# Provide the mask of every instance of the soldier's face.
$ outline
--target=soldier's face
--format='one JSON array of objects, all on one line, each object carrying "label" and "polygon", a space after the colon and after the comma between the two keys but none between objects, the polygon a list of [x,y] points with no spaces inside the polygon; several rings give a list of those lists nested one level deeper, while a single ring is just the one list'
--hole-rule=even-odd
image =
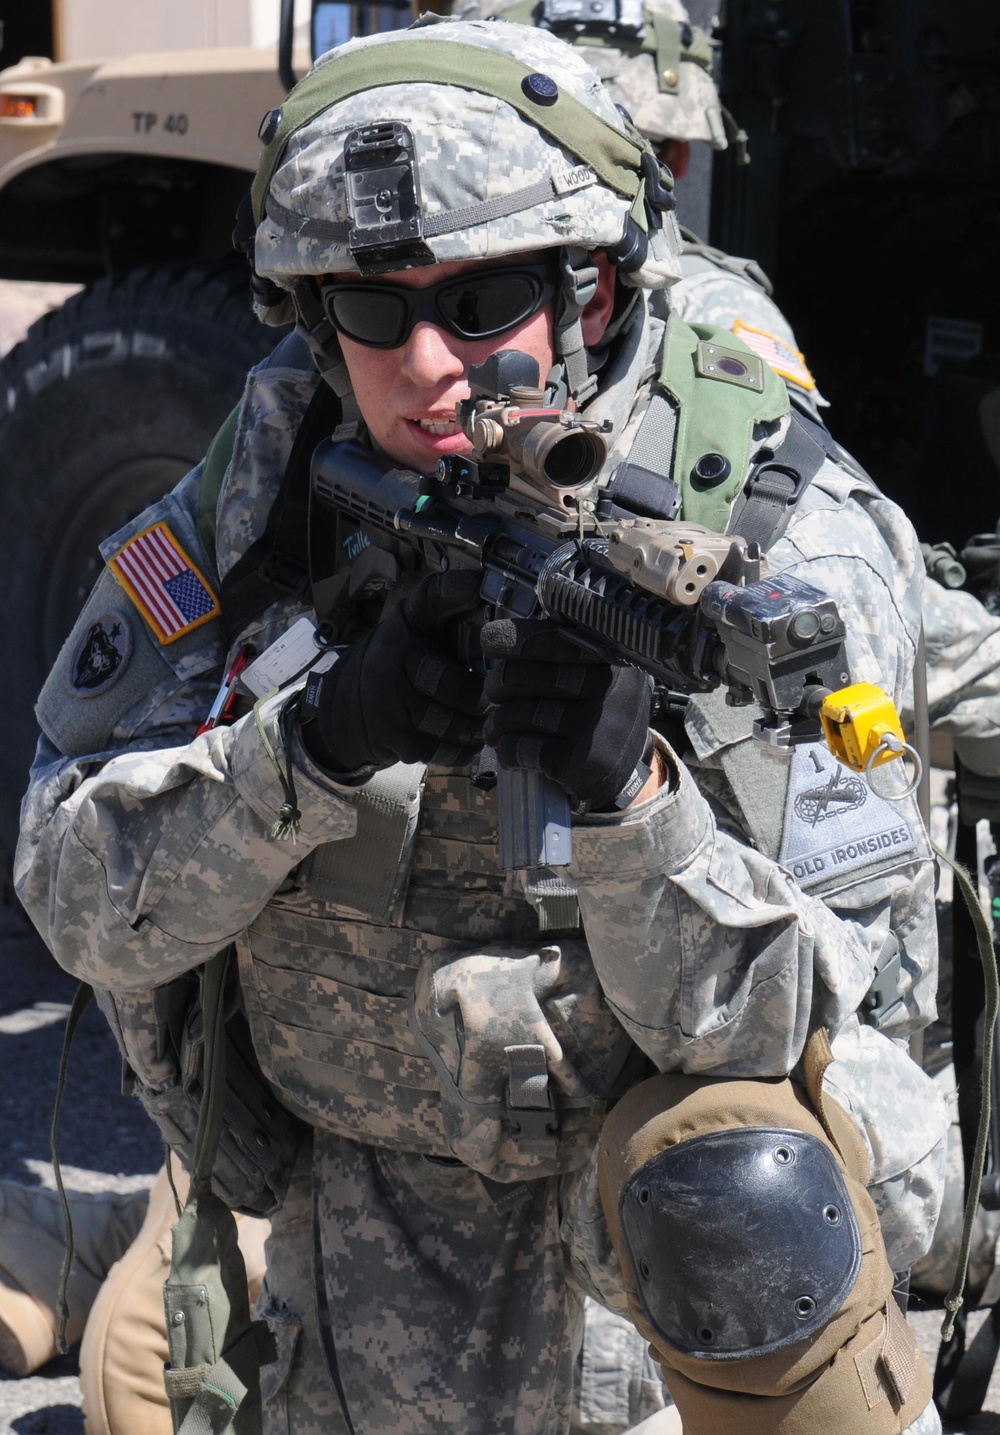
[{"label": "soldier's face", "polygon": [[[340,340],[354,392],[371,436],[395,462],[421,472],[433,472],[441,456],[471,452],[471,445],[455,421],[455,403],[469,396],[468,369],[501,349],[518,349],[536,358],[543,383],[555,361],[552,302],[547,304],[519,325],[491,338],[473,341],[460,338],[434,323],[419,319],[404,342],[394,349],[377,349],[364,346],[342,334]],[[502,263],[472,261],[440,264],[379,276],[378,282],[414,289],[429,287],[474,271],[500,267]],[[583,316],[585,344],[596,344],[608,323],[613,302],[614,272],[601,255],[600,289]]]}]

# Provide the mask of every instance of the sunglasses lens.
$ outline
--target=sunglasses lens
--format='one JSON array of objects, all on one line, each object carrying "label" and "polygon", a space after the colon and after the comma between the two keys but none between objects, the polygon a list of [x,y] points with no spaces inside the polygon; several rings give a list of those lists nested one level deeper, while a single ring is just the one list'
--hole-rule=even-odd
[{"label": "sunglasses lens", "polygon": [[472,338],[490,336],[515,326],[530,316],[540,305],[542,289],[538,281],[528,274],[474,276],[441,292],[437,299],[439,312],[451,328],[463,337]]},{"label": "sunglasses lens", "polygon": [[325,291],[324,298],[328,316],[340,332],[359,343],[384,347],[395,347],[404,341],[408,305],[405,297],[388,289],[358,288],[346,285],[342,288]]}]

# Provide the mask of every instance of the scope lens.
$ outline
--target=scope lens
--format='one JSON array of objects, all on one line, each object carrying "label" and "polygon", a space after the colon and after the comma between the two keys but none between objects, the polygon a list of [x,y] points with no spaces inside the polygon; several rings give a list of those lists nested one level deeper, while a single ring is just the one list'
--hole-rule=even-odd
[{"label": "scope lens", "polygon": [[793,641],[804,644],[812,642],[820,631],[820,619],[814,612],[806,611],[796,614],[789,624],[789,636]]},{"label": "scope lens", "polygon": [[604,460],[604,448],[596,443],[590,434],[578,432],[567,434],[559,439],[548,451],[544,460],[544,472],[548,481],[557,487],[574,487],[589,481],[599,469]]}]

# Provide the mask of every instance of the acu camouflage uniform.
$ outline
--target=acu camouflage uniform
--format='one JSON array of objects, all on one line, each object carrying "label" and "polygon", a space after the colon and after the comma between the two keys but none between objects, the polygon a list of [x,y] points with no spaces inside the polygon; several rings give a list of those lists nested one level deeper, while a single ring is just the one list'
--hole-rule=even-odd
[{"label": "acu camouflage uniform", "polygon": [[[559,25],[559,36],[581,48],[590,67],[599,75],[611,100],[624,107],[637,129],[655,143],[675,139],[706,142],[719,151],[727,148],[724,114],[712,76],[713,54],[710,38],[698,27],[691,25],[687,8],[677,0],[648,0],[643,6],[643,34],[633,40],[618,34],[612,37],[602,25]],[[454,9],[457,20],[497,18],[515,23],[538,25],[545,23],[542,0],[465,0]]]},{"label": "acu camouflage uniform", "polygon": [[[988,778],[1000,778],[1000,619],[970,593],[951,589],[928,576],[923,589],[921,611],[926,647],[928,702],[931,730],[950,737],[965,769]],[[670,290],[670,308],[690,323],[711,323],[734,333],[758,352],[785,381],[794,404],[818,418],[827,402],[821,397],[787,317],[772,298],[770,284],[754,262],[728,256],[688,236],[681,250],[681,279]]]},{"label": "acu camouflage uniform", "polygon": [[[868,805],[862,826],[803,821],[801,795],[839,780],[828,754],[800,748],[790,766],[771,763],[750,739],[754,709],[728,709],[720,698],[693,699],[684,725],[657,739],[679,772],[679,786],[625,812],[577,822],[572,879],[583,927],[543,937],[523,892],[497,866],[495,798],[473,786],[470,773],[396,766],[351,789],[331,781],[294,736],[290,748],[301,820],[294,843],[274,835],[286,793],[277,764],[287,690],[267,697],[232,725],[192,737],[240,643],[265,649],[305,610],[299,600],[278,601],[226,644],[214,612],[163,644],[110,567],[101,578],[40,699],[41,742],[24,809],[16,876],[20,896],[62,966],[114,994],[118,1016],[234,939],[257,1055],[279,1098],[312,1127],[269,1241],[266,1312],[280,1353],[263,1377],[270,1429],[309,1435],[353,1429],[419,1435],[459,1426],[470,1435],[560,1435],[567,1428],[584,1296],[624,1312],[622,1279],[597,1197],[594,1147],[608,1103],[644,1069],[753,1078],[798,1074],[808,1036],[825,1026],[834,1046],[824,1085],[854,1118],[866,1147],[891,1265],[905,1268],[929,1245],[940,1194],[946,1116],[905,1046],[934,1014],[933,868],[914,801]],[[905,698],[916,644],[923,565],[909,524],[860,472],[826,460],[771,555],[772,569],[801,576],[835,597],[847,625],[851,674]],[[162,501],[102,545],[110,563],[161,521],[213,588],[261,534],[295,435],[319,380],[278,354],[249,378],[210,548],[196,523],[201,466]],[[588,416],[612,421],[615,462],[631,450],[658,371],[665,327],[641,297],[605,354]],[[80,691],[77,658],[95,622],[116,633],[120,664],[99,692]],[[857,1017],[877,965],[899,950],[900,997],[875,1028]],[[775,415],[750,436],[749,461],[781,440],[790,420],[769,379]],[[463,193],[434,195],[429,211],[468,201]],[[121,1024],[124,1049],[141,1048],[143,1033]],[[691,347],[691,331],[671,319],[672,341]],[[371,865],[393,877],[379,886],[365,871]],[[449,98],[452,114],[469,99],[460,89]]]}]

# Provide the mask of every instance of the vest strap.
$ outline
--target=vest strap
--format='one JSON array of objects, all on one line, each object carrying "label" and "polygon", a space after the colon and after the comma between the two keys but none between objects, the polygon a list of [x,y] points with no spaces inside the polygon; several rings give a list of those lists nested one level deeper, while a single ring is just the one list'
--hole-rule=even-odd
[{"label": "vest strap", "polygon": [[826,452],[807,429],[820,426],[808,425],[794,409],[785,439],[771,457],[755,466],[732,510],[728,531],[742,536],[749,542],[757,542],[765,552],[778,541],[786,529],[795,506],[825,462]]},{"label": "vest strap", "polygon": [[324,380],[320,382],[307,408],[295,438],[278,494],[270,509],[264,533],[223,577],[220,586],[220,602],[227,641],[230,645],[237,634],[275,602],[290,596],[304,597],[309,590],[308,531],[311,461],[315,447],[341,422],[342,406],[339,398]]}]

